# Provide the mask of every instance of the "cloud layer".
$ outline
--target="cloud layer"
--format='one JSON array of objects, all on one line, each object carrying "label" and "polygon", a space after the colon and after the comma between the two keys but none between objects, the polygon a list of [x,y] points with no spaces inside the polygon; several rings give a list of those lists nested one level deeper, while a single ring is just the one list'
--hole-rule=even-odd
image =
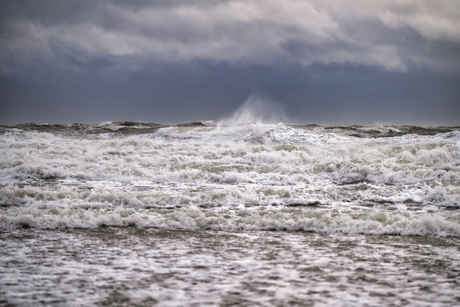
[{"label": "cloud layer", "polygon": [[317,64],[363,65],[377,67],[383,70],[404,72],[414,67],[428,67],[435,70],[458,70],[460,60],[460,2],[456,0],[397,0],[375,1],[354,0],[342,1],[323,0],[305,1],[288,0],[180,1],[148,1],[129,6],[125,3],[104,1],[6,1],[1,18],[0,49],[1,73],[13,73],[21,69],[42,63],[51,63],[73,69],[80,69],[101,58],[105,59],[107,68],[138,69],[146,62],[173,63],[200,61],[269,65],[282,63],[306,66]]}]

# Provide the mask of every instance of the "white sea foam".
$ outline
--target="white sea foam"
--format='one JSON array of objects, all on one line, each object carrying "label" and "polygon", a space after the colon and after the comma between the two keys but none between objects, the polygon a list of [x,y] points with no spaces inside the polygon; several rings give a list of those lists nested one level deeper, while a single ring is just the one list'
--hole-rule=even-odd
[{"label": "white sea foam", "polygon": [[142,210],[118,206],[114,208],[86,209],[64,208],[42,209],[23,207],[0,212],[0,229],[32,227],[43,229],[68,228],[93,228],[103,226],[125,227],[129,226],[162,228],[169,229],[202,230],[248,231],[263,230],[310,231],[326,233],[423,235],[450,236],[460,236],[460,213],[448,213],[444,212],[430,213],[404,212],[392,212],[376,210],[359,211],[351,210],[317,210],[301,208],[265,208],[261,209],[247,208],[230,208],[201,209],[195,207],[171,210]]},{"label": "white sea foam", "polygon": [[[91,227],[103,224],[118,226],[131,223],[110,211],[117,207],[133,210],[138,218],[132,223],[139,226],[191,228],[246,229],[279,229],[341,232],[458,235],[458,220],[448,218],[460,207],[460,131],[453,131],[429,135],[401,134],[403,128],[386,127],[330,128],[319,126],[305,127],[258,121],[252,118],[248,115],[240,115],[241,121],[160,127],[152,132],[140,134],[111,134],[104,130],[100,134],[75,133],[68,134],[11,128],[0,134],[0,201],[3,227],[72,227]],[[306,217],[302,219],[270,210],[270,218],[250,210],[253,217],[246,225],[236,218],[225,219],[217,208],[230,209],[241,206],[260,208],[283,208],[291,209],[295,206],[310,206],[316,204],[308,214],[319,214],[321,218]],[[353,219],[356,214],[371,214],[369,210],[394,217],[398,222],[388,224],[377,222],[369,218]],[[364,133],[398,133],[389,137],[353,136],[358,130]],[[121,123],[105,123],[95,129],[110,127],[110,131],[118,131],[125,126]],[[170,208],[173,213],[146,213],[142,210]],[[336,212],[332,223],[319,223],[323,216]],[[48,210],[57,210],[66,214],[49,215]],[[189,217],[194,212],[198,212],[198,220]],[[96,209],[106,210],[110,213],[98,214]],[[139,130],[143,124],[129,124]],[[212,212],[216,217],[208,217]]]}]

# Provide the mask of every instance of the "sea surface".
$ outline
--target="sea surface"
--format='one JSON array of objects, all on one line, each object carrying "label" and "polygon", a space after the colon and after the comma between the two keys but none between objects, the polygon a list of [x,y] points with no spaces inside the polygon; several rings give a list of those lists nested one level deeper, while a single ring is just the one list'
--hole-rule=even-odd
[{"label": "sea surface", "polygon": [[131,122],[110,122],[99,124],[25,124],[0,126],[0,306],[357,306],[451,306],[460,304],[460,127],[376,126],[326,126],[227,120],[168,125]]}]

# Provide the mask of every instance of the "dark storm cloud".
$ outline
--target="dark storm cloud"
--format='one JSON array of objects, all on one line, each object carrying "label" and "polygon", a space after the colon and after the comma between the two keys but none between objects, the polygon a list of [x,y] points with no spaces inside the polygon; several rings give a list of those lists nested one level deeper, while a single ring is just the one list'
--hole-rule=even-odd
[{"label": "dark storm cloud", "polygon": [[453,124],[460,122],[453,114],[459,111],[460,39],[460,1],[392,0],[375,2],[361,0],[339,1],[326,0],[302,1],[249,0],[245,1],[81,1],[17,1],[2,1],[0,13],[0,121],[5,122],[30,121],[63,121],[140,120],[173,122],[215,118],[227,115],[252,94],[256,93],[282,104],[290,118],[297,121],[351,123],[400,122]]},{"label": "dark storm cloud", "polygon": [[125,56],[137,57],[138,61],[174,62],[195,60],[257,63],[266,64],[282,62],[301,65],[322,64],[341,64],[372,65],[387,70],[406,71],[410,65],[428,66],[437,69],[458,66],[459,55],[448,59],[429,46],[447,41],[457,46],[460,41],[460,21],[459,7],[456,1],[444,1],[435,5],[430,1],[398,1],[387,1],[370,5],[368,1],[253,1],[168,1],[136,2],[135,6],[123,2],[89,1],[7,1],[4,7],[2,19],[2,42],[5,47],[1,55],[5,71],[13,70],[22,61],[26,66],[39,59],[55,62],[55,57],[62,61],[62,53],[67,49],[80,52],[86,56],[117,56],[122,64]]}]

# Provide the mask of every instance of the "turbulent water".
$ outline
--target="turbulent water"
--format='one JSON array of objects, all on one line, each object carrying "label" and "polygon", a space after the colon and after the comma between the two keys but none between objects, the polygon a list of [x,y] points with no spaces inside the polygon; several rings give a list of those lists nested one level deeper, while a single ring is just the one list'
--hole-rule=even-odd
[{"label": "turbulent water", "polygon": [[[70,125],[28,124],[0,127],[0,233],[3,240],[0,251],[5,256],[0,267],[0,303],[11,304],[99,305],[108,304],[179,306],[184,305],[280,305],[379,304],[448,306],[459,300],[460,282],[460,127],[376,126],[372,127],[271,124],[259,122],[226,121],[222,122],[200,122],[178,125],[123,122],[94,125],[76,124]],[[62,270],[71,275],[80,268],[100,273],[100,279],[80,287],[57,287]],[[421,263],[429,268],[437,258],[443,265],[430,274],[411,262],[420,250]],[[46,285],[27,279],[27,272],[35,272],[44,278]],[[404,270],[422,272],[397,283],[397,278]],[[44,273],[41,266],[48,261],[62,264]],[[79,252],[87,258],[85,263],[69,255]],[[116,261],[122,261],[126,267],[116,274]],[[260,253],[272,253],[275,258],[265,261]],[[47,252],[37,256],[35,244]],[[177,254],[176,261],[158,259]],[[101,253],[114,260],[101,261]],[[411,288],[411,278],[421,282]],[[186,251],[194,248],[196,252],[186,256]],[[227,281],[219,286],[219,278]],[[205,282],[205,276],[215,276]]]}]

